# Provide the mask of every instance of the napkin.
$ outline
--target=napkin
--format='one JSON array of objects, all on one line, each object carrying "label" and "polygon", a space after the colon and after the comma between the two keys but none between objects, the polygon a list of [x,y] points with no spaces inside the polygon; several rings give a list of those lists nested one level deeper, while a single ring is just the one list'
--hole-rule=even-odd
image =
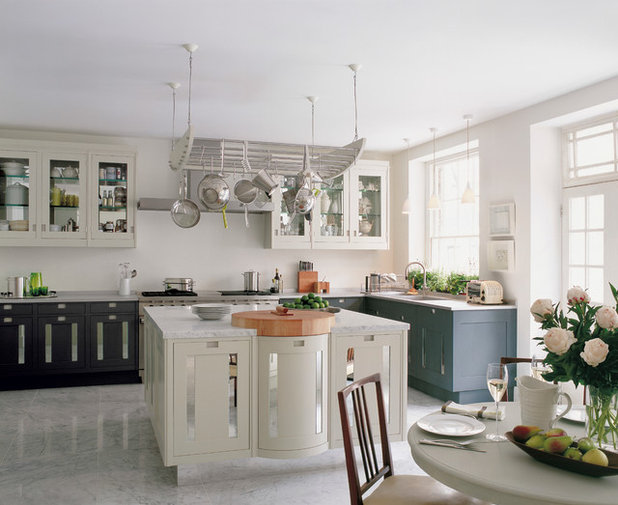
[{"label": "napkin", "polygon": [[472,416],[484,419],[493,419],[504,420],[505,416],[505,412],[503,411],[496,412],[495,407],[489,408],[486,406],[479,407],[458,404],[452,401],[447,401],[441,408],[442,412],[456,414]]}]

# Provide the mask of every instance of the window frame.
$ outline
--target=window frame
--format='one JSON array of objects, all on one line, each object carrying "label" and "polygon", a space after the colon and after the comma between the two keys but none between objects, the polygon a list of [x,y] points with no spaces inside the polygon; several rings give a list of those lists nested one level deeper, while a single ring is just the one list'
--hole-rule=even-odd
[{"label": "window frame", "polygon": [[[446,164],[454,161],[465,160],[468,155],[472,161],[473,156],[477,158],[476,178],[477,182],[477,189],[475,192],[475,204],[477,211],[477,234],[455,235],[445,235],[431,236],[432,229],[431,222],[433,218],[432,214],[438,211],[442,211],[444,200],[440,198],[440,210],[426,210],[425,243],[425,251],[427,267],[437,271],[437,266],[432,264],[433,243],[433,239],[476,239],[479,247],[476,265],[476,272],[456,272],[478,275],[480,271],[480,212],[479,205],[480,189],[478,184],[479,178],[480,152],[478,144],[473,147],[470,147],[469,151],[463,150],[450,154],[435,158],[435,162],[431,159],[425,162],[426,179],[425,190],[426,197],[425,202],[428,202],[433,192],[436,179],[435,172],[435,166]],[[461,204],[461,195],[459,195],[459,205],[469,205],[467,204]],[[439,269],[444,270],[440,265]]]}]

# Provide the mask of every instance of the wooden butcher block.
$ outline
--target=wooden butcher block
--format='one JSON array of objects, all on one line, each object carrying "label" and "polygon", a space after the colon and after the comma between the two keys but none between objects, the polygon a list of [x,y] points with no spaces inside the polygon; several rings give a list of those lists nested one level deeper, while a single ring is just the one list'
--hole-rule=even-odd
[{"label": "wooden butcher block", "polygon": [[306,336],[330,333],[330,328],[335,324],[335,318],[334,314],[327,312],[315,310],[291,310],[286,314],[293,314],[284,316],[275,314],[270,310],[256,311],[238,312],[232,314],[232,326],[256,329],[258,336]]}]

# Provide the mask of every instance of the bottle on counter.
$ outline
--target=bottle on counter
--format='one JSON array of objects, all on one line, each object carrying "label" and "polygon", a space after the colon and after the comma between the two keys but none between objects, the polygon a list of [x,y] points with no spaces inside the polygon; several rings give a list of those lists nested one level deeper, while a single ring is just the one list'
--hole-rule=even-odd
[{"label": "bottle on counter", "polygon": [[280,275],[278,271],[278,268],[276,268],[275,276],[272,280],[272,284],[271,291],[273,293],[280,293]]}]

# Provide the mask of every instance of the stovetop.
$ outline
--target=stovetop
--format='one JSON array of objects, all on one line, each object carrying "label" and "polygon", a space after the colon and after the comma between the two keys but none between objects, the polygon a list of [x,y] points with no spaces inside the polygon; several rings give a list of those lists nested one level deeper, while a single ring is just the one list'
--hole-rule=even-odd
[{"label": "stovetop", "polygon": [[169,290],[161,291],[142,291],[140,296],[147,297],[171,297],[192,296],[197,296],[198,294],[193,291],[179,290],[174,288]]},{"label": "stovetop", "polygon": [[237,291],[218,291],[223,296],[255,296],[276,295],[268,291],[253,291],[239,290]]}]

